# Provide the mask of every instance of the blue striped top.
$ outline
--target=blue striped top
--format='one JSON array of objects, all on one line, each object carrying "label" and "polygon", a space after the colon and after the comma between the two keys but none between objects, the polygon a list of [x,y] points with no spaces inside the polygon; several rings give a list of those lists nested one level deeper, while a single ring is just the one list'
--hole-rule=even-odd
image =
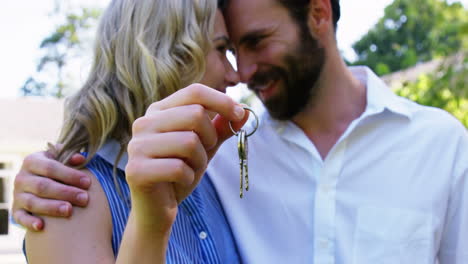
[{"label": "blue striped top", "polygon": [[[166,263],[240,263],[239,257],[233,236],[216,192],[209,178],[205,174],[198,186],[179,206],[178,214],[172,230],[166,255]],[[130,211],[130,194],[123,170],[126,162],[126,157],[122,158],[124,162],[119,163],[116,180],[122,195],[117,191],[112,172],[113,168],[112,162],[115,156],[109,157],[109,151],[99,151],[97,155],[88,163],[87,167],[96,177],[100,183],[107,197],[111,213],[113,226],[112,245],[115,256],[117,256],[119,247]]]}]

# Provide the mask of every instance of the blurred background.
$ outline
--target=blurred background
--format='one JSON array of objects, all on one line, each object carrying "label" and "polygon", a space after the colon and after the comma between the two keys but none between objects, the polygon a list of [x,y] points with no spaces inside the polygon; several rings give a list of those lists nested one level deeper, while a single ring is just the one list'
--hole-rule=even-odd
[{"label": "blurred background", "polygon": [[[40,0],[3,1],[0,11],[0,34],[2,38],[0,45],[0,203],[0,263],[5,264],[25,263],[21,250],[24,231],[9,220],[14,177],[20,167],[22,159],[29,153],[45,149],[46,141],[55,142],[61,124],[64,98],[79,89],[86,77],[91,59],[90,51],[98,19],[103,9],[111,1],[107,0]],[[422,104],[443,108],[451,113],[468,127],[468,0],[455,1],[435,0],[341,0],[342,17],[338,25],[337,37],[340,50],[349,65],[367,65],[380,75],[394,92]],[[237,100],[254,106],[260,102],[241,84],[228,90],[228,94]]]}]

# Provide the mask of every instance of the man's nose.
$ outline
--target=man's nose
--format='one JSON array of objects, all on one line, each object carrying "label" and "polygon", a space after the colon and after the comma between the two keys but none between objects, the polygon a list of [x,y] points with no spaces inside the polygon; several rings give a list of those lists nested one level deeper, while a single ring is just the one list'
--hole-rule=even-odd
[{"label": "man's nose", "polygon": [[238,53],[236,59],[237,57],[237,65],[240,78],[240,81],[244,83],[248,83],[251,79],[257,70],[258,68],[257,64],[255,60],[255,57],[251,55],[243,53]]}]

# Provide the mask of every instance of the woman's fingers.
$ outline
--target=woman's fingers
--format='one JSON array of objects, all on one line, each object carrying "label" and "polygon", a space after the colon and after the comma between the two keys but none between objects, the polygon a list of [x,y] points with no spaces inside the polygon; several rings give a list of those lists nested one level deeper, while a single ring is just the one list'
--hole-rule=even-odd
[{"label": "woman's fingers", "polygon": [[187,105],[185,106],[181,106],[159,111],[155,111],[144,116],[136,120],[133,125],[133,135],[163,133],[177,131],[193,131],[198,135],[204,147],[209,149],[216,145],[217,141],[217,136],[216,131],[211,122],[209,115],[202,105]]},{"label": "woman's fingers", "polygon": [[202,106],[206,109],[217,113],[229,120],[238,121],[244,117],[245,111],[242,107],[226,94],[201,84],[193,84],[171,95],[165,99],[152,104],[148,109],[147,113],[154,111],[159,111],[185,105],[190,105],[197,104]]},{"label": "woman's fingers", "polygon": [[125,169],[128,183],[133,189],[137,188],[144,191],[146,189],[151,193],[155,184],[167,182],[183,184],[184,185],[190,185],[194,180],[194,173],[191,167],[189,167],[182,159],[164,158],[159,159],[147,159],[129,160]]},{"label": "woman's fingers", "polygon": [[[223,141],[233,135],[229,127],[230,120],[235,130],[239,129],[248,119],[248,115],[245,110],[228,96],[209,87],[199,84],[193,84],[160,101],[153,103],[148,109],[145,116],[138,118],[133,125],[133,137],[128,146],[129,161],[126,170],[128,180],[130,185],[154,190],[150,187],[158,183],[167,182],[174,182],[175,191],[181,193],[178,197],[185,195],[195,187],[206,168],[208,160]],[[219,115],[212,121],[208,112],[213,112]]]},{"label": "woman's fingers", "polygon": [[129,156],[136,158],[152,159],[167,158],[174,158],[183,160],[188,165],[192,168],[194,172],[204,171],[207,163],[207,157],[206,152],[200,140],[196,134],[192,132],[171,132],[169,133],[164,133],[148,135],[144,137],[135,138],[131,140],[128,149]]},{"label": "woman's fingers", "polygon": [[215,146],[211,148],[207,151],[208,159],[211,160],[211,159],[219,148],[226,140],[234,135],[229,125],[230,122],[232,127],[233,131],[237,131],[248,121],[249,115],[248,110],[247,113],[242,120],[236,122],[230,121],[221,115],[217,115],[211,122],[216,131],[217,137],[217,142]]}]

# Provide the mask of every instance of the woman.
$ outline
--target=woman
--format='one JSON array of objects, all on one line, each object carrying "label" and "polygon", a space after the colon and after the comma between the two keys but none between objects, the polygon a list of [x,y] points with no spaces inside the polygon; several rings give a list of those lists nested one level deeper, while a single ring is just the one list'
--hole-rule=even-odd
[{"label": "woman", "polygon": [[[207,162],[224,138],[228,137],[228,121],[236,121],[234,126],[239,127],[246,121],[242,108],[222,93],[227,86],[237,84],[238,77],[224,55],[230,46],[221,12],[217,9],[215,0],[188,1],[184,0],[114,0],[104,12],[98,31],[94,62],[89,78],[82,89],[68,101],[66,117],[59,141],[64,147],[56,153],[60,161],[67,162],[74,153],[83,150],[88,159],[83,171],[91,176],[90,201],[87,209],[76,208],[73,217],[67,219],[50,217],[46,219],[47,228],[43,233],[27,232],[25,240],[26,254],[30,263],[174,263],[239,263],[237,251],[230,229],[211,183],[203,174]],[[151,131],[177,130],[173,123],[149,123],[145,117],[154,113],[154,109],[177,114],[177,108],[165,102],[174,102],[197,117],[197,123],[187,132],[186,121],[179,132],[161,133],[159,137],[152,137]],[[212,111],[191,106],[192,99]],[[171,100],[158,102],[180,89],[189,86],[171,96]],[[178,150],[172,145],[175,140],[184,149]],[[208,129],[211,137],[198,137],[196,133],[207,134]],[[215,87],[217,91],[205,86]]]}]

